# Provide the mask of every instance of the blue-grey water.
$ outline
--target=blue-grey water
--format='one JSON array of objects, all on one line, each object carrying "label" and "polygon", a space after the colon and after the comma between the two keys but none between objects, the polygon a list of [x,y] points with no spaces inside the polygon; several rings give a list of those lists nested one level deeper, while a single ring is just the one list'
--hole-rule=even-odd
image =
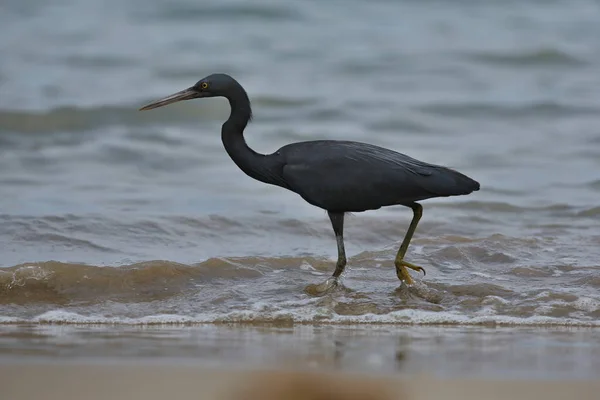
[{"label": "blue-grey water", "polygon": [[[600,325],[600,6],[595,0],[517,1],[251,1],[31,0],[4,0],[0,7],[0,319],[6,323],[98,323],[249,322],[465,324]],[[340,287],[328,296],[310,297],[303,289],[331,275],[336,255],[335,239],[325,212],[308,205],[296,194],[254,181],[239,171],[221,147],[220,126],[229,113],[225,99],[186,102],[145,113],[136,111],[142,104],[187,87],[214,71],[230,73],[244,85],[252,98],[255,118],[246,131],[248,144],[265,154],[293,141],[327,138],[357,140],[388,147],[429,162],[451,166],[481,182],[481,190],[469,196],[426,201],[424,215],[406,259],[428,270],[412,287],[399,286],[392,260],[411,218],[411,210],[398,206],[348,217],[346,235],[349,266]]]}]

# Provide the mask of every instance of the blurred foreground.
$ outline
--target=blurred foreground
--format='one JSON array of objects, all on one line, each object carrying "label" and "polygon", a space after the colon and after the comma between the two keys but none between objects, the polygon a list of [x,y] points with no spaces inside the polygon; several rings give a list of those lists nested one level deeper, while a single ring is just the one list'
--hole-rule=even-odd
[{"label": "blurred foreground", "polygon": [[14,400],[43,398],[47,400],[66,400],[83,398],[90,400],[111,399],[148,400],[173,398],[235,400],[273,400],[278,399],[301,400],[367,400],[474,399],[484,400],[501,399],[542,399],[547,400],[571,398],[581,400],[593,399],[600,390],[600,381],[547,381],[531,380],[509,381],[474,380],[444,380],[422,376],[413,378],[373,377],[364,375],[314,372],[256,371],[202,369],[195,367],[171,366],[97,365],[71,365],[38,364],[34,365],[0,366],[0,384],[6,399]]}]

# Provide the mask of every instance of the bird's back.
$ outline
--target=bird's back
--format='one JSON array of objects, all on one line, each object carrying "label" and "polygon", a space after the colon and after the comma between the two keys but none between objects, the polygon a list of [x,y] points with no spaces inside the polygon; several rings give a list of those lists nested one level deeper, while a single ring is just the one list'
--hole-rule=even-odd
[{"label": "bird's back", "polygon": [[460,173],[445,167],[426,163],[394,151],[365,143],[346,141],[323,140],[295,143],[283,147],[276,153],[282,162],[282,177],[287,187],[301,195],[305,200],[314,205],[331,211],[358,212],[396,204],[408,205],[413,202],[435,197],[444,197],[468,194],[479,189],[479,183]]}]

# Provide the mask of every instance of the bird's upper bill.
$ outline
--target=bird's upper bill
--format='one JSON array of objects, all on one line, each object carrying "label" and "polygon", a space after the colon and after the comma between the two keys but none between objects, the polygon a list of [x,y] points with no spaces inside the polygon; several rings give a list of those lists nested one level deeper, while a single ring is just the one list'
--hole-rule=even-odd
[{"label": "bird's upper bill", "polygon": [[168,105],[180,101],[203,97],[203,92],[199,91],[193,87],[191,87],[186,89],[163,98],[155,101],[140,108],[140,111],[148,110]]}]

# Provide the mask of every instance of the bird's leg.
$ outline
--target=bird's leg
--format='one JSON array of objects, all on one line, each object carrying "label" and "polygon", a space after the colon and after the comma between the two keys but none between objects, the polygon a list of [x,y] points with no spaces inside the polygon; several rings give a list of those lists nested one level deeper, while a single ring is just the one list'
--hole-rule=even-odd
[{"label": "bird's leg", "polygon": [[425,274],[425,270],[423,268],[404,261],[404,257],[408,249],[410,242],[419,222],[422,215],[422,211],[423,209],[421,205],[417,203],[412,203],[411,208],[413,211],[413,217],[407,232],[402,242],[395,259],[396,272],[399,279],[409,285],[413,283],[413,281],[407,269],[408,268],[421,272]]},{"label": "bird's leg", "polygon": [[343,237],[343,233],[344,213],[331,212],[327,211],[336,237],[338,254],[338,258],[336,263],[336,267],[331,277],[324,282],[318,285],[309,285],[306,290],[311,294],[316,294],[318,295],[326,293],[337,285],[339,276],[343,273],[347,262],[345,252]]},{"label": "bird's leg", "polygon": [[345,252],[344,242],[343,235],[344,213],[338,213],[328,212],[336,238],[338,254],[338,257],[335,270],[332,276],[337,279],[343,272],[345,268],[347,262]]}]

